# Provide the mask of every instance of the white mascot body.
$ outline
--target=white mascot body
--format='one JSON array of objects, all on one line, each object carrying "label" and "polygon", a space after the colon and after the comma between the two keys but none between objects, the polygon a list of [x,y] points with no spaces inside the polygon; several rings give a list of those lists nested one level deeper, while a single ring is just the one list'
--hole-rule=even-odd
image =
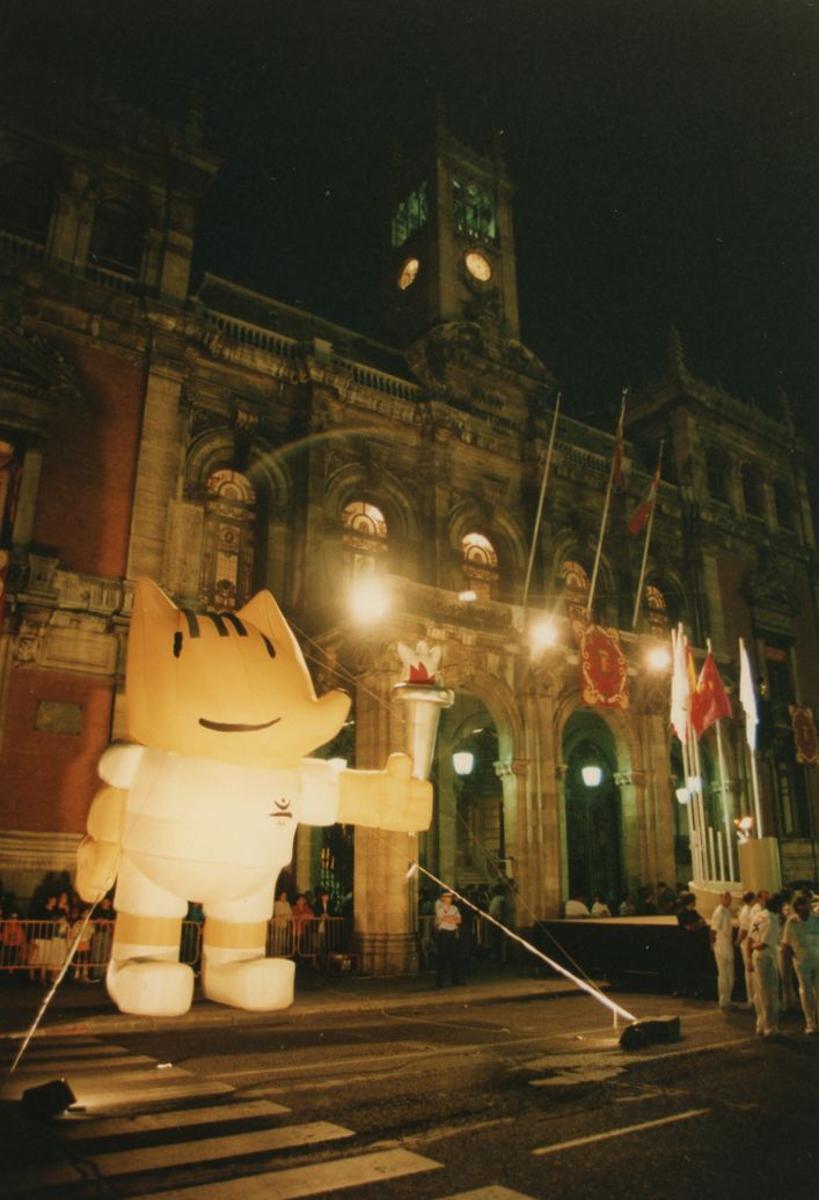
[{"label": "white mascot body", "polygon": [[202,987],[208,999],[242,1008],[269,1012],[292,1004],[295,966],[291,960],[265,957],[266,937],[277,875],[291,860],[297,823],[327,825],[339,821],[407,832],[428,828],[432,807],[431,784],[412,777],[409,756],[392,754],[384,771],[340,771],[326,761],[302,756],[334,738],[347,716],[350,698],[336,690],[317,699],[298,644],[270,592],[260,592],[238,613],[197,613],[178,609],[151,580],[137,581],[126,668],[126,718],[129,743],[112,745],[102,756],[98,771],[105,784],[92,801],[85,838],[78,851],[77,889],[85,901],[97,901],[116,882],[117,921],[106,986],[121,1011],[158,1016],[181,1015],[191,1006],[194,979],[191,967],[178,961],[181,925],[189,899],[204,904]]}]

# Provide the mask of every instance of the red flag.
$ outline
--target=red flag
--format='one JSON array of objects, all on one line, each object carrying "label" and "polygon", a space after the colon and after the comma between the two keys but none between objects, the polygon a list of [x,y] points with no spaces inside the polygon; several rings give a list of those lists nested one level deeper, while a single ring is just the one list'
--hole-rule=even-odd
[{"label": "red flag", "polygon": [[732,716],[732,707],[710,650],[704,662],[696,687],[691,698],[691,724],[698,737],[719,719]]},{"label": "red flag", "polygon": [[659,486],[660,476],[660,466],[659,461],[654,472],[645,498],[634,511],[629,519],[627,527],[630,534],[637,535],[645,528],[655,504]]}]

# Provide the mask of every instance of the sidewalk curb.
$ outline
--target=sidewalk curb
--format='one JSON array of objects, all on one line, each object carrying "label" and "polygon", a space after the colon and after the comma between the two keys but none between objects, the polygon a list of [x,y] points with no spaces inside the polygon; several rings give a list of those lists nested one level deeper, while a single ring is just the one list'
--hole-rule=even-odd
[{"label": "sidewalk curb", "polygon": [[[133,1016],[113,1011],[109,1014],[98,1014],[85,1019],[59,1019],[58,1023],[39,1028],[34,1036],[39,1037],[160,1031],[166,1032],[177,1029],[251,1026],[274,1022],[293,1021],[322,1015],[376,1012],[385,1009],[428,1007],[442,1005],[464,1007],[542,998],[552,998],[579,993],[579,988],[562,981],[534,980],[500,986],[486,985],[465,986],[454,989],[420,991],[405,995],[386,995],[382,997],[324,995],[315,999],[296,1000],[291,1007],[273,1012],[256,1012],[222,1007],[203,1000],[197,1001],[189,1012],[180,1017]],[[0,1041],[20,1040],[26,1036],[28,1027],[0,1032]]]}]

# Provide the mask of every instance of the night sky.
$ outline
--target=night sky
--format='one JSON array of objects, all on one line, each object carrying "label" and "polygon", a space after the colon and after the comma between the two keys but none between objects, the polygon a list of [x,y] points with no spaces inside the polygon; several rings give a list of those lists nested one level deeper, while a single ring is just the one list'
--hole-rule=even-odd
[{"label": "night sky", "polygon": [[638,384],[662,366],[672,322],[680,329],[692,370],[769,410],[780,386],[815,434],[819,364],[819,13],[816,0],[479,0],[468,2],[389,0],[266,0],[131,2],[116,0],[25,0],[3,10],[7,44],[46,63],[55,81],[65,69],[101,79],[131,101],[170,115],[192,87],[205,102],[207,138],[224,160],[223,170],[202,208],[196,265],[365,332],[378,333],[386,207],[383,192],[393,145],[415,146],[431,131],[439,97],[454,135],[482,150],[498,138],[517,188],[516,225],[523,340],[557,373],[570,412],[606,425],[622,384]]}]

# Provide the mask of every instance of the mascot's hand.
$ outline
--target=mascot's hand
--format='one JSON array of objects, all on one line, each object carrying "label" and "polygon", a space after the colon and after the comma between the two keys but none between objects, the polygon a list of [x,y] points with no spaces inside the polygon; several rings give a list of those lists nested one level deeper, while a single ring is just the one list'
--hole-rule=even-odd
[{"label": "mascot's hand", "polygon": [[85,836],[77,849],[77,858],[76,889],[82,899],[89,903],[95,903],[104,897],[113,885],[119,868],[121,849],[118,843],[97,840],[90,836]]},{"label": "mascot's hand", "polygon": [[424,831],[429,827],[432,816],[433,795],[432,786],[428,781],[412,777],[412,760],[406,753],[393,753],[388,758],[385,770],[385,797],[389,802],[391,811],[390,816],[396,823],[384,824],[382,828],[410,832]]},{"label": "mascot's hand", "polygon": [[411,777],[412,763],[408,755],[400,753],[390,755],[384,771],[343,771],[341,777],[341,791],[338,820],[343,823],[355,824],[397,832],[414,832],[428,828],[432,814],[432,788],[431,783]]}]

